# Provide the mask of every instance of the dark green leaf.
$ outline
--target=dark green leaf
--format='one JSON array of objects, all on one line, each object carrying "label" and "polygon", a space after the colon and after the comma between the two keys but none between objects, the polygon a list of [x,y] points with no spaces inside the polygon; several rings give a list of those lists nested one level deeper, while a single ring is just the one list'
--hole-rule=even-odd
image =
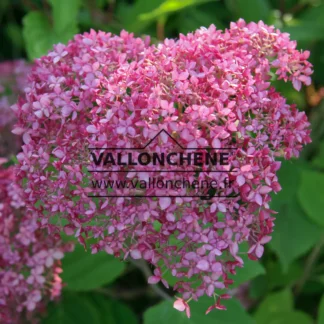
[{"label": "dark green leaf", "polygon": [[136,315],[134,314],[132,310],[122,303],[118,301],[110,299],[104,298],[103,295],[97,294],[92,294],[88,296],[91,300],[91,301],[95,306],[98,310],[100,318],[100,323],[104,324],[119,324],[123,323],[132,324],[137,324],[138,322]]},{"label": "dark green leaf", "polygon": [[322,296],[318,310],[318,324],[324,324],[324,293],[323,296]]},{"label": "dark green leaf", "polygon": [[97,254],[93,254],[84,251],[83,247],[77,245],[74,252],[66,254],[65,258],[63,260],[63,269],[62,278],[66,285],[66,290],[83,291],[88,291],[100,287],[113,281],[125,270],[125,263],[122,262],[104,252],[98,252]]},{"label": "dark green leaf", "polygon": [[191,8],[183,10],[179,13],[179,18],[182,22],[179,27],[179,32],[185,34],[193,31],[203,26],[207,27],[212,24],[216,25],[217,29],[224,29],[224,25],[220,21],[215,15],[215,12],[207,10],[201,10],[199,6],[199,8]]},{"label": "dark green leaf", "polygon": [[312,161],[312,165],[314,165],[316,167],[324,169],[324,141],[322,141],[319,145],[319,149],[316,156]]},{"label": "dark green leaf", "polygon": [[282,187],[282,191],[272,198],[271,208],[278,212],[275,223],[275,230],[272,235],[272,239],[270,243],[271,248],[276,252],[280,259],[284,272],[288,270],[289,265],[296,259],[304,254],[315,245],[321,235],[321,230],[315,224],[310,221],[298,202],[296,195],[300,181],[300,174],[303,169],[303,164],[296,161],[292,163],[286,161],[282,163],[281,168],[278,173],[279,181]]},{"label": "dark green leaf", "polygon": [[284,290],[279,292],[270,294],[262,301],[257,310],[255,314],[255,319],[258,324],[269,324],[272,318],[278,314],[281,313],[293,311],[293,296],[290,290]]},{"label": "dark green leaf", "polygon": [[321,229],[309,220],[299,204],[299,203],[295,196],[291,201],[287,201],[287,203],[283,203],[277,211],[279,212],[275,222],[275,230],[273,233],[273,238],[270,244],[272,248],[278,255],[282,264],[284,271],[287,271],[290,264],[299,257],[303,255],[312,248],[321,237]]},{"label": "dark green leaf", "polygon": [[266,267],[267,271],[266,275],[266,279],[268,283],[269,290],[277,288],[285,288],[292,287],[296,282],[303,274],[303,268],[298,262],[291,263],[287,272],[283,272],[283,270],[280,264],[271,260],[271,261],[267,262]]},{"label": "dark green leaf", "polygon": [[290,33],[292,39],[299,41],[311,41],[324,39],[324,26],[322,22],[324,18],[324,4],[319,6],[314,6],[302,12],[302,13],[297,20],[293,20],[290,26],[283,28],[282,31]]},{"label": "dark green leaf", "polygon": [[42,323],[45,324],[117,324],[123,323],[132,324],[137,324],[138,321],[134,313],[125,305],[117,301],[107,298],[100,294],[78,294],[69,292],[65,292],[62,297],[59,303],[51,303],[48,309],[48,314]]},{"label": "dark green leaf", "polygon": [[298,197],[300,202],[308,217],[317,224],[324,228],[324,219],[323,215],[324,205],[324,194],[323,190],[324,186],[324,173],[314,171],[306,170],[301,172],[301,184],[298,193]]},{"label": "dark green leaf", "polygon": [[225,0],[226,5],[232,13],[234,15],[235,19],[242,18],[249,22],[252,21],[257,22],[260,20],[266,20],[269,16],[270,10],[270,6],[268,0]]},{"label": "dark green leaf", "polygon": [[51,304],[48,310],[48,316],[41,322],[44,324],[102,324],[98,310],[95,307],[87,298],[80,296],[76,294],[68,293],[64,293],[61,300],[58,304]]},{"label": "dark green leaf", "polygon": [[252,280],[249,287],[249,296],[253,299],[258,299],[262,297],[268,292],[269,286],[267,279],[268,278],[264,275],[260,275]]},{"label": "dark green leaf", "polygon": [[291,312],[287,312],[279,313],[268,319],[268,324],[285,324],[289,323],[300,324],[312,324],[313,322],[312,318],[307,314],[300,311],[293,311]]},{"label": "dark green leaf", "polygon": [[52,5],[53,25],[49,22],[48,17],[42,12],[33,11],[28,13],[23,19],[23,34],[26,45],[27,52],[30,59],[34,59],[46,54],[53,46],[53,44],[61,43],[65,43],[72,38],[78,32],[77,23],[77,15],[80,4],[80,0],[71,0],[67,1],[63,0],[50,0],[50,4]]}]

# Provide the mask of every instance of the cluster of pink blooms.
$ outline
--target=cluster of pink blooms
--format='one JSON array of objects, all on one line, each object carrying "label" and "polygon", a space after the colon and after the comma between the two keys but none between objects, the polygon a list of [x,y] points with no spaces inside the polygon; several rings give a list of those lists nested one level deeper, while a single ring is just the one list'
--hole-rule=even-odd
[{"label": "cluster of pink blooms", "polygon": [[[94,31],[77,36],[65,46],[60,44],[55,46],[53,51],[36,62],[25,101],[13,106],[19,120],[13,132],[24,136],[23,152],[19,154],[19,177],[25,180],[24,194],[29,208],[52,233],[64,232],[76,236],[81,244],[86,245],[88,237],[96,241],[91,245],[92,253],[103,250],[120,258],[144,259],[155,267],[154,274],[148,279],[151,284],[160,282],[169,287],[164,275],[168,272],[179,280],[174,287],[182,297],[175,302],[176,308],[190,315],[189,302],[204,295],[213,296],[217,302],[208,309],[225,309],[220,300],[230,298],[225,289],[233,282],[230,275],[243,265],[242,254],[246,252],[251,259],[260,258],[273,230],[274,212],[269,208],[270,194],[281,189],[275,172],[281,167],[276,157],[283,156],[288,159],[298,155],[303,145],[310,142],[308,121],[305,114],[292,105],[287,104],[285,98],[271,86],[270,74],[275,72],[279,79],[291,82],[298,91],[302,84],[310,85],[311,65],[307,60],[309,52],[300,52],[288,35],[260,22],[247,24],[241,19],[223,32],[212,26],[200,29],[177,40],[167,40],[156,46],[125,32],[118,36]],[[184,168],[185,172],[176,172],[174,166],[164,166],[163,170],[153,163],[134,167],[117,165],[96,167],[100,172],[85,172],[95,166],[89,148],[96,148],[98,155],[112,147],[132,150],[134,156],[144,152],[164,153],[192,148],[201,153],[208,147],[219,151],[231,147],[228,165],[217,165],[212,171],[203,167],[194,169]],[[232,186],[221,186],[220,195],[211,196],[208,200],[191,196],[200,190],[185,188],[157,189],[140,187],[133,188],[93,189],[90,180],[110,179],[115,181],[136,180],[147,183],[152,177],[163,181],[180,179],[184,177],[189,181],[212,180],[222,184],[227,176]],[[160,132],[159,136],[141,151],[133,148],[142,148]],[[241,248],[243,241],[251,245],[248,251]],[[93,194],[112,197],[92,198]],[[173,138],[181,145],[176,147]]]},{"label": "cluster of pink blooms", "polygon": [[36,318],[38,312],[44,311],[46,303],[49,299],[53,299],[59,296],[62,284],[59,275],[62,270],[60,266],[60,260],[63,256],[64,251],[70,249],[69,245],[63,245],[60,241],[53,237],[47,235],[42,229],[40,231],[36,216],[33,212],[26,210],[21,189],[15,182],[14,169],[11,167],[6,169],[2,166],[7,160],[1,157],[0,162],[0,323],[18,323],[28,321],[33,322]]},{"label": "cluster of pink blooms", "polygon": [[0,156],[8,156],[11,154],[16,154],[21,143],[11,132],[11,128],[15,122],[15,117],[14,113],[10,108],[10,107],[24,91],[24,89],[27,85],[27,76],[31,69],[31,66],[21,59],[16,61],[8,61],[0,63]]}]

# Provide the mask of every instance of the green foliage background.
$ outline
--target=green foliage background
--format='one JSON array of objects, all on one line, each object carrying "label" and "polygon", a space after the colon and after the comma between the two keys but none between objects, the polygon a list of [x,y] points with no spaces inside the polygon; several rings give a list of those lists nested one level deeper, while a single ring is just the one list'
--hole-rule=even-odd
[{"label": "green foliage background", "polygon": [[238,271],[233,288],[239,298],[227,301],[228,311],[214,311],[205,317],[204,312],[211,302],[203,298],[199,303],[191,302],[192,316],[190,320],[172,308],[172,291],[166,292],[161,286],[159,292],[146,284],[149,268],[144,264],[130,264],[122,263],[103,253],[92,255],[79,247],[63,259],[63,279],[66,283],[62,299],[59,303],[49,305],[48,312],[42,323],[113,324],[125,323],[164,324],[204,323],[227,324],[245,323],[270,324],[293,323],[297,324],[324,323],[324,99],[324,2],[316,0],[127,0],[0,0],[0,37],[2,44],[0,51],[0,61],[24,57],[31,60],[47,53],[54,43],[65,43],[77,33],[87,31],[91,28],[117,33],[123,28],[138,35],[149,34],[155,43],[166,37],[176,37],[180,33],[186,33],[202,26],[213,24],[222,29],[228,27],[229,23],[241,17],[249,21],[263,21],[291,34],[291,38],[297,40],[299,48],[310,50],[315,71],[312,85],[298,94],[291,86],[277,81],[277,86],[291,103],[296,103],[300,109],[305,110],[312,123],[312,135],[313,143],[304,150],[301,159],[290,162],[284,161],[278,176],[283,190],[273,198],[271,207],[278,212],[273,239],[267,247],[261,262],[246,261],[245,268]]}]

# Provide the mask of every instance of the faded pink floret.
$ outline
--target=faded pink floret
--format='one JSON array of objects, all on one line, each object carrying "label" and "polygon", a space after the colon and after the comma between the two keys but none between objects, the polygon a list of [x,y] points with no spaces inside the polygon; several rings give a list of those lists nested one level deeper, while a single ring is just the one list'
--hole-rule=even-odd
[{"label": "faded pink floret", "polygon": [[39,313],[44,311],[46,303],[50,300],[59,297],[62,285],[58,275],[60,272],[60,260],[63,256],[63,252],[71,248],[67,245],[63,245],[60,240],[47,235],[44,231],[39,229],[35,213],[26,210],[21,189],[15,183],[14,171],[12,167],[5,170],[1,164],[4,162],[4,158],[0,164],[0,307],[0,322],[5,324],[20,323],[28,322],[33,324],[39,317]]},{"label": "faded pink floret", "polygon": [[[84,246],[90,237],[96,242],[91,245],[93,253],[101,250],[120,258],[144,259],[157,268],[148,282],[155,284],[162,280],[165,273],[169,272],[178,279],[174,287],[183,297],[175,306],[182,309],[181,300],[198,299],[203,295],[214,296],[234,283],[228,276],[235,273],[237,267],[243,267],[242,253],[247,253],[252,260],[262,256],[264,244],[270,241],[275,212],[269,208],[270,194],[281,189],[276,174],[281,164],[275,159],[297,157],[303,146],[311,141],[308,121],[305,113],[297,110],[296,106],[287,104],[286,99],[271,86],[270,72],[274,70],[278,77],[291,82],[299,90],[301,84],[310,84],[311,65],[307,60],[308,52],[297,52],[295,42],[289,40],[289,35],[266,25],[262,22],[246,24],[242,19],[223,32],[211,25],[208,29],[202,28],[191,34],[181,35],[179,40],[167,40],[156,46],[123,31],[120,36],[94,31],[77,36],[65,47],[37,61],[31,77],[31,86],[25,101],[18,103],[16,131],[23,131],[25,144],[19,156],[19,177],[28,179],[24,189],[26,200],[44,226],[56,234],[63,229],[67,234],[76,236]],[[146,182],[151,177],[167,180],[199,180],[210,179],[220,183],[228,176],[232,187],[221,187],[222,197],[213,196],[208,200],[184,196],[201,192],[185,188],[161,190],[136,188],[115,189],[114,195],[136,195],[149,197],[115,197],[95,199],[88,196],[95,190],[84,185],[89,176],[83,169],[94,167],[88,148],[141,148],[163,130],[167,131],[184,148],[196,148],[202,152],[206,147],[219,148],[232,148],[228,166],[217,166],[216,173],[204,168],[197,170],[187,169],[187,174],[174,172],[171,166],[165,166],[166,172],[151,164],[128,173],[106,172],[92,172],[91,179],[119,180],[136,179]],[[167,152],[175,149],[174,141],[163,131],[160,136],[146,148],[146,152]],[[49,224],[51,217],[60,213],[60,223]],[[107,195],[107,189],[96,189],[95,195]],[[249,242],[250,251],[242,250],[242,242]],[[209,309],[224,307],[218,302]],[[40,207],[34,206],[37,200],[43,201]],[[120,171],[122,166],[114,166],[114,171]]]}]

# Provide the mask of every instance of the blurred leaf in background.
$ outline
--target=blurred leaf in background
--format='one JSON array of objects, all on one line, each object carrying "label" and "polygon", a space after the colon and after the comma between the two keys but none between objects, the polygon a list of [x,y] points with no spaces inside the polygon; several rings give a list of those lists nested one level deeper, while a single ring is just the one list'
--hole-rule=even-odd
[{"label": "blurred leaf in background", "polygon": [[27,14],[23,19],[24,31],[23,33],[26,44],[28,56],[31,60],[46,54],[53,44],[61,43],[65,43],[73,37],[78,31],[77,15],[82,0],[50,0],[49,2],[52,8],[51,16],[39,11],[33,11]]}]

